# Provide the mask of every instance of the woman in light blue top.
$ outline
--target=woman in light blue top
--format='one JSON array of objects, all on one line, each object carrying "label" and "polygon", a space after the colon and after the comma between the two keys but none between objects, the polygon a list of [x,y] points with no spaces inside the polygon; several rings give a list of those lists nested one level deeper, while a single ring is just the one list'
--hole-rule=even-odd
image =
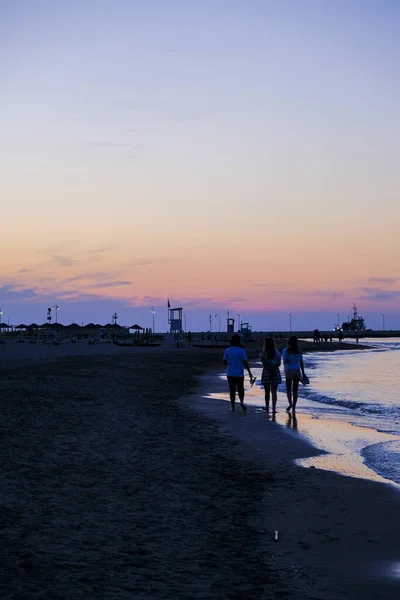
[{"label": "woman in light blue top", "polygon": [[288,341],[288,347],[283,350],[282,357],[284,367],[286,383],[286,391],[289,404],[286,410],[289,413],[292,408],[295,413],[298,396],[298,388],[301,378],[307,378],[304,370],[303,357],[299,347],[297,336],[291,336]]}]

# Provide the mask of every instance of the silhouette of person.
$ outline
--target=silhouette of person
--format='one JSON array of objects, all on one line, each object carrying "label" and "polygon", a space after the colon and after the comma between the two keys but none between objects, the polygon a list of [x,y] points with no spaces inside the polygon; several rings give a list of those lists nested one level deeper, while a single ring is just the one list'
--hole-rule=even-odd
[{"label": "silhouette of person", "polygon": [[245,351],[241,346],[241,341],[239,335],[236,334],[231,337],[230,347],[226,349],[223,358],[224,364],[226,368],[227,379],[229,384],[230,398],[232,411],[235,411],[235,403],[236,391],[237,391],[243,412],[247,411],[247,408],[244,403],[245,392],[244,391],[244,367],[248,371],[250,378],[253,378],[248,362],[247,356]]},{"label": "silhouette of person", "polygon": [[270,394],[272,397],[272,410],[274,414],[276,412],[277,394],[277,387],[282,381],[281,373],[279,368],[281,364],[281,353],[276,349],[274,341],[272,337],[267,337],[264,341],[263,349],[260,355],[260,359],[263,365],[263,369],[261,379],[262,385],[264,386],[266,411],[270,410],[269,409]]},{"label": "silhouette of person", "polygon": [[285,373],[286,385],[286,391],[289,405],[286,409],[288,413],[292,408],[295,413],[298,396],[298,387],[301,378],[307,378],[304,369],[303,357],[299,347],[298,338],[295,336],[291,336],[288,341],[288,346],[283,350],[282,355]]}]

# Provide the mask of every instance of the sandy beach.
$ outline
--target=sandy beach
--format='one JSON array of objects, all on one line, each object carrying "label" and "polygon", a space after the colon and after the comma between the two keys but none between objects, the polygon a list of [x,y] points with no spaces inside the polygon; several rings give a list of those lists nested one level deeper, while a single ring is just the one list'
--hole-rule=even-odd
[{"label": "sandy beach", "polygon": [[389,576],[390,566],[399,560],[398,545],[400,492],[390,486],[293,465],[295,458],[315,456],[320,453],[299,437],[255,414],[229,413],[225,383],[217,376],[221,369],[221,354],[216,350],[163,348],[142,349],[79,345],[37,347],[11,344],[0,347],[1,405],[1,511],[2,551],[0,570],[0,597],[24,599],[188,599],[231,600],[270,599],[349,600],[396,599],[400,592],[400,580]]}]

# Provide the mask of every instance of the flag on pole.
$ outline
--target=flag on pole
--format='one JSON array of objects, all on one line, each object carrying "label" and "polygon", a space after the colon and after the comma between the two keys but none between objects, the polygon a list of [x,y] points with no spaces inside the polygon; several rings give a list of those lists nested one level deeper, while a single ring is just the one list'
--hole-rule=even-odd
[{"label": "flag on pole", "polygon": [[170,304],[169,297],[167,303],[168,308],[170,308]]}]

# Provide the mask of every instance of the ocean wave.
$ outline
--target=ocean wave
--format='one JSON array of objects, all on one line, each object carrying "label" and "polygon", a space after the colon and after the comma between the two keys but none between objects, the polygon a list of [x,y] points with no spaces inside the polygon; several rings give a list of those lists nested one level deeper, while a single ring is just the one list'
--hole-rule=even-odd
[{"label": "ocean wave", "polygon": [[375,403],[359,402],[352,400],[343,400],[312,392],[302,394],[309,400],[319,403],[338,406],[352,410],[356,410],[365,414],[384,415],[394,417],[400,416],[400,406],[379,404]]},{"label": "ocean wave", "polygon": [[361,451],[365,464],[383,477],[400,484],[400,441],[396,440],[391,442],[385,442],[372,445],[366,447]]}]

